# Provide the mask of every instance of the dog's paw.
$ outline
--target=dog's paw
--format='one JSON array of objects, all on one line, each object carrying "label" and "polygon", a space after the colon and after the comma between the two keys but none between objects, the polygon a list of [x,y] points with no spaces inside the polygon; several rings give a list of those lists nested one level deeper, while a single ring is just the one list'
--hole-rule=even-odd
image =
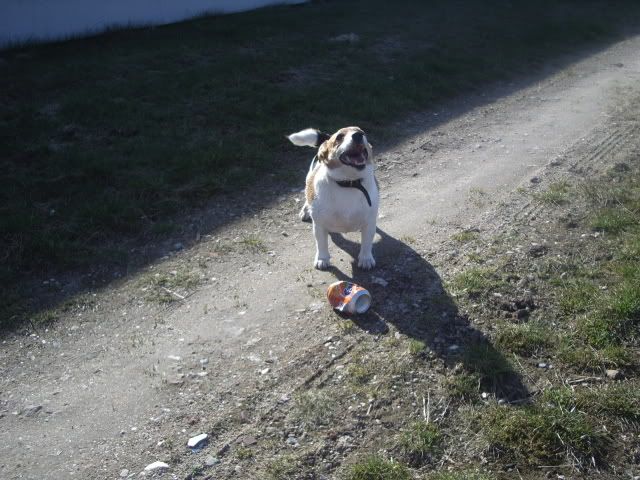
[{"label": "dog's paw", "polygon": [[303,222],[307,222],[308,223],[312,221],[309,211],[309,207],[305,204],[300,211],[298,215],[299,219]]},{"label": "dog's paw", "polygon": [[359,256],[358,262],[358,266],[362,269],[367,270],[372,269],[376,264],[374,257],[371,255],[361,255],[363,256]]},{"label": "dog's paw", "polygon": [[315,262],[314,263],[315,268],[321,270],[325,270],[330,267],[330,261],[327,257],[326,259],[320,258],[316,258]]}]

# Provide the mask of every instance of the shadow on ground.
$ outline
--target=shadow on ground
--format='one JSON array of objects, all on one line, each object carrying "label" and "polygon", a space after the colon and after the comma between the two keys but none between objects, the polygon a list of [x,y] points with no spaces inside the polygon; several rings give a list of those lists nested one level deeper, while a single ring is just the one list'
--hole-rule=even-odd
[{"label": "shadow on ground", "polygon": [[[407,244],[389,235],[378,227],[377,232],[381,238],[373,247],[377,265],[373,273],[360,270],[354,265],[354,275],[350,277],[334,266],[330,269],[338,279],[358,283],[369,289],[374,300],[368,312],[356,317],[348,317],[362,329],[373,334],[384,333],[388,330],[387,323],[392,324],[402,333],[414,339],[424,342],[427,347],[445,361],[449,368],[461,363],[465,370],[479,376],[483,391],[495,393],[496,397],[512,402],[526,400],[530,395],[519,374],[515,371],[507,360],[493,345],[483,332],[474,327],[467,316],[459,312],[455,303],[444,287],[442,280],[431,264]],[[356,260],[360,245],[339,234],[331,234],[332,241]],[[371,281],[372,275],[382,278],[389,285],[383,286]]]},{"label": "shadow on ground", "polygon": [[[302,186],[310,155],[288,144],[283,135],[310,125],[331,131],[349,124],[358,124],[368,132],[379,156],[414,134],[432,129],[458,115],[521,89],[636,32],[640,5],[625,0],[612,9],[605,0],[528,2],[523,0],[485,4],[469,1],[445,2],[408,2],[404,9],[384,1],[354,2],[337,18],[334,1],[319,2],[300,8],[276,8],[247,14],[208,18],[152,29],[136,29],[50,45],[28,45],[0,53],[0,69],[13,72],[0,78],[0,91],[7,92],[0,104],[0,164],[3,168],[0,198],[0,282],[8,286],[0,302],[0,335],[11,331],[35,315],[81,293],[94,290],[135,273],[171,253],[177,243],[186,248],[237,219],[253,215],[277,203],[294,186]],[[414,115],[461,94],[468,95],[437,115]],[[360,40],[341,43],[329,39],[354,30]]]}]

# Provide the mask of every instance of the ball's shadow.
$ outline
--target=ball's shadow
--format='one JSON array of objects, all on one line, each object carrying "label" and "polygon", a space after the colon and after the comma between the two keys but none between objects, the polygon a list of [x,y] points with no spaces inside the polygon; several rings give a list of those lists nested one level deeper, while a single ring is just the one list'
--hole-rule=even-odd
[{"label": "ball's shadow", "polygon": [[[445,364],[450,367],[460,363],[467,371],[478,375],[482,389],[496,393],[496,397],[511,400],[521,400],[529,397],[529,393],[520,376],[499,351],[495,349],[484,333],[473,326],[466,315],[460,313],[454,301],[445,289],[441,278],[432,265],[407,244],[395,238],[378,228],[377,232],[381,238],[373,247],[377,265],[372,271],[364,271],[358,268],[354,259],[353,275],[349,276],[334,266],[330,268],[338,279],[360,284],[371,292],[373,299],[371,307],[365,314],[345,317],[350,319],[363,330],[372,334],[382,334],[388,332],[388,324],[393,324],[398,331],[424,343],[429,350],[444,360]],[[334,244],[356,259],[361,245],[335,233],[330,235]]]}]

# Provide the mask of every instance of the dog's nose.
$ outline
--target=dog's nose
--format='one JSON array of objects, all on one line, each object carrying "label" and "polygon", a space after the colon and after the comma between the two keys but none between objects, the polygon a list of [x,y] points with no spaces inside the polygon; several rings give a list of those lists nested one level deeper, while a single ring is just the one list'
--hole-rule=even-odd
[{"label": "dog's nose", "polygon": [[352,134],[352,141],[356,143],[363,143],[363,139],[364,135],[363,132],[356,132]]}]

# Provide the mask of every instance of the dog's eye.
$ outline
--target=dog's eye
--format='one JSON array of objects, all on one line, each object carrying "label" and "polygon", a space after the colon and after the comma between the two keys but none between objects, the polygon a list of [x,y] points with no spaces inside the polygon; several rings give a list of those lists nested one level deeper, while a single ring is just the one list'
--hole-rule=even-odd
[{"label": "dog's eye", "polygon": [[345,134],[341,133],[336,136],[336,141],[341,142],[343,140],[344,136],[344,135]]}]

